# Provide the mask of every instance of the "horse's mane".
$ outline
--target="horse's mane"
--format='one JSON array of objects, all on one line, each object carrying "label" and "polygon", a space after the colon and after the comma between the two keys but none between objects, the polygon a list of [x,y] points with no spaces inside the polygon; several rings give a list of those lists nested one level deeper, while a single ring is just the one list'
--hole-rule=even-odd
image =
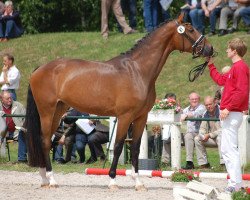
[{"label": "horse's mane", "polygon": [[150,38],[153,33],[154,35],[154,31],[155,33],[159,28],[173,20],[174,19],[167,19],[167,20],[159,24],[155,30],[147,34],[142,38],[138,41],[137,42],[132,48],[125,52],[121,53],[121,55],[128,55],[132,53],[134,51],[141,47],[148,39],[149,38]]}]

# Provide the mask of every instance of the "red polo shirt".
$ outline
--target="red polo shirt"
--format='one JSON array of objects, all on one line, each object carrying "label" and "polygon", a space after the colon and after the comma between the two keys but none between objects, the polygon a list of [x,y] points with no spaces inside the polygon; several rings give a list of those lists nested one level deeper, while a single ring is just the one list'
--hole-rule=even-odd
[{"label": "red polo shirt", "polygon": [[249,92],[249,68],[247,64],[242,60],[240,60],[232,64],[231,70],[228,73],[224,74],[220,74],[217,70],[214,64],[209,65],[210,75],[215,82],[220,86],[224,86],[220,107],[221,110],[225,109],[225,108],[230,111],[235,111],[240,112],[248,110]]}]

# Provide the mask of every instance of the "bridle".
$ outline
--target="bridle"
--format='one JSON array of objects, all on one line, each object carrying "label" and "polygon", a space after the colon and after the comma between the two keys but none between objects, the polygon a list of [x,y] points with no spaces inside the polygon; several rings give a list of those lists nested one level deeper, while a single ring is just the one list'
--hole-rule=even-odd
[{"label": "bridle", "polygon": [[[192,51],[193,59],[194,59],[200,56],[201,55],[205,45],[205,40],[204,42],[205,36],[201,34],[199,38],[196,41],[187,34],[186,31],[185,26],[184,26],[180,24],[176,21],[175,22],[177,26],[177,32],[183,36],[184,36],[183,38],[183,47],[181,52],[185,51],[184,50],[184,37],[192,44]],[[185,25],[187,24],[186,22]]]},{"label": "bridle", "polygon": [[[192,45],[192,53],[193,57],[192,58],[194,59],[198,57],[200,57],[205,46],[205,40],[204,42],[205,36],[201,34],[199,38],[196,41],[191,38],[186,32],[185,26],[184,26],[176,21],[175,22],[177,26],[177,32],[183,36],[183,47],[181,52],[185,51],[184,50],[184,36]],[[195,67],[190,70],[189,75],[189,81],[192,82],[201,75],[202,75],[208,63],[208,61],[206,61],[206,62]],[[217,55],[217,52],[215,52],[215,54],[211,56],[213,56]],[[185,25],[187,24],[186,22]]]}]

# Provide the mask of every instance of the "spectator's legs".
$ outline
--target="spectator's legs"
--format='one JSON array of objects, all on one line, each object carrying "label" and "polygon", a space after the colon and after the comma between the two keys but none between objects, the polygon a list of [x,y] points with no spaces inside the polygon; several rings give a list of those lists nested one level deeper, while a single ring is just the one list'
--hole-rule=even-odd
[{"label": "spectator's legs", "polygon": [[132,29],[136,29],[137,25],[136,15],[137,13],[137,9],[136,4],[137,6],[137,0],[128,0],[129,2],[129,6],[128,4],[129,10],[129,24]]},{"label": "spectator's legs", "polygon": [[192,9],[191,11],[190,9],[189,16],[190,17],[192,26],[198,30],[198,9]]},{"label": "spectator's legs", "polygon": [[63,145],[59,144],[54,148],[56,149],[55,152],[55,159],[56,161],[60,161],[64,160],[63,155]]},{"label": "spectator's legs", "polygon": [[184,137],[185,142],[186,154],[186,161],[190,161],[193,162],[194,146],[194,137],[198,134],[196,133],[186,133]]},{"label": "spectator's legs", "polygon": [[153,2],[155,1],[151,0],[144,0],[143,3],[144,12],[143,13],[144,18],[145,26],[147,32],[150,32],[154,30],[153,21],[152,12],[153,6]]},{"label": "spectator's legs", "polygon": [[76,135],[76,148],[80,158],[80,163],[83,163],[85,160],[85,147],[87,143],[88,139],[87,141],[87,136],[86,134],[78,133]]},{"label": "spectator's legs", "polygon": [[69,135],[69,136],[65,138],[65,146],[66,150],[65,161],[67,162],[71,161],[71,157],[73,149],[73,146],[75,142],[75,135]]},{"label": "spectator's legs", "polygon": [[22,30],[18,27],[14,21],[15,20],[8,20],[6,23],[5,38],[14,38],[19,37],[23,34],[23,30]]},{"label": "spectator's legs", "polygon": [[247,7],[241,10],[240,11],[239,13],[243,20],[246,25],[246,26],[250,26],[250,6]]},{"label": "spectator's legs", "polygon": [[241,10],[245,8],[245,7],[242,6],[237,9],[235,11],[233,15],[233,24],[232,28],[236,30],[238,26],[238,23],[240,19],[240,14],[239,14]]},{"label": "spectator's legs", "polygon": [[210,22],[210,31],[211,33],[215,33],[216,27],[216,23],[217,17],[219,17],[221,9],[222,8],[215,8],[210,14],[209,20]]},{"label": "spectator's legs", "polygon": [[204,143],[200,140],[199,136],[197,136],[194,138],[195,144],[196,153],[198,165],[204,165],[208,163],[207,156],[206,148],[205,147]]},{"label": "spectator's legs", "polygon": [[127,23],[123,14],[120,3],[120,0],[113,0],[112,3],[112,7],[114,14],[115,15],[118,22],[122,28],[125,35],[126,34],[128,33],[132,30]]},{"label": "spectator's legs", "polygon": [[105,157],[105,154],[103,150],[102,145],[103,144],[107,143],[109,140],[109,134],[107,133],[99,132],[97,131],[90,135],[89,134],[88,140],[88,144],[90,149],[94,151],[92,152],[91,150],[91,155],[92,159],[97,160],[97,157]]},{"label": "spectator's legs", "polygon": [[103,37],[108,37],[108,31],[109,33],[108,26],[108,16],[112,1],[113,0],[101,0],[101,10],[102,14],[101,21],[101,33]]},{"label": "spectator's legs", "polygon": [[225,162],[226,168],[230,176],[230,178],[228,181],[228,185],[229,187],[233,187],[237,190],[241,188],[242,184],[242,178],[240,160],[240,156],[238,146],[238,130],[242,122],[243,118],[243,113],[239,112],[230,112],[228,117],[223,121],[222,120],[222,125],[221,146],[221,151],[223,158]]},{"label": "spectator's legs", "polygon": [[4,23],[1,19],[0,24],[0,38],[4,38],[4,28],[3,30],[4,26]]},{"label": "spectator's legs", "polygon": [[27,149],[25,139],[24,133],[25,134],[23,131],[19,131],[18,138],[18,161],[27,161]]},{"label": "spectator's legs", "polygon": [[152,11],[151,9],[152,13],[152,17],[153,29],[156,29],[158,25],[158,11],[159,1],[157,0],[152,0]]},{"label": "spectator's legs", "polygon": [[227,30],[228,19],[230,15],[231,16],[232,16],[234,12],[229,6],[225,6],[227,7],[223,7],[221,10],[220,17],[219,26],[219,30]]},{"label": "spectator's legs", "polygon": [[171,138],[168,139],[170,140],[163,140],[162,154],[161,161],[161,162],[166,164],[170,164],[171,158]]},{"label": "spectator's legs", "polygon": [[197,23],[198,27],[197,26],[198,31],[202,34],[205,34],[205,26],[204,22],[205,18],[205,14],[203,10],[204,9],[198,9],[198,20],[197,21],[198,25]]},{"label": "spectator's legs", "polygon": [[192,24],[194,27],[195,28],[202,34],[204,34],[205,29],[204,22],[204,11],[201,9],[194,9],[190,11],[189,14],[190,18],[192,22]]}]

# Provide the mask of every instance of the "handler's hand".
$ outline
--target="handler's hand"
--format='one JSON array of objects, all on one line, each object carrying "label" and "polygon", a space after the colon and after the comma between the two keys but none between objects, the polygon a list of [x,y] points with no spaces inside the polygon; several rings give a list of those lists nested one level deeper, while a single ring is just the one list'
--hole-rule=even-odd
[{"label": "handler's hand", "polygon": [[204,137],[205,138],[201,141],[206,142],[207,142],[210,137],[210,135],[209,134],[205,134]]},{"label": "handler's hand", "polygon": [[6,113],[4,111],[0,111],[0,117],[1,117]]},{"label": "handler's hand", "polygon": [[220,114],[220,118],[221,120],[225,120],[228,116],[230,111],[229,111],[226,109],[225,109],[221,111]]}]

